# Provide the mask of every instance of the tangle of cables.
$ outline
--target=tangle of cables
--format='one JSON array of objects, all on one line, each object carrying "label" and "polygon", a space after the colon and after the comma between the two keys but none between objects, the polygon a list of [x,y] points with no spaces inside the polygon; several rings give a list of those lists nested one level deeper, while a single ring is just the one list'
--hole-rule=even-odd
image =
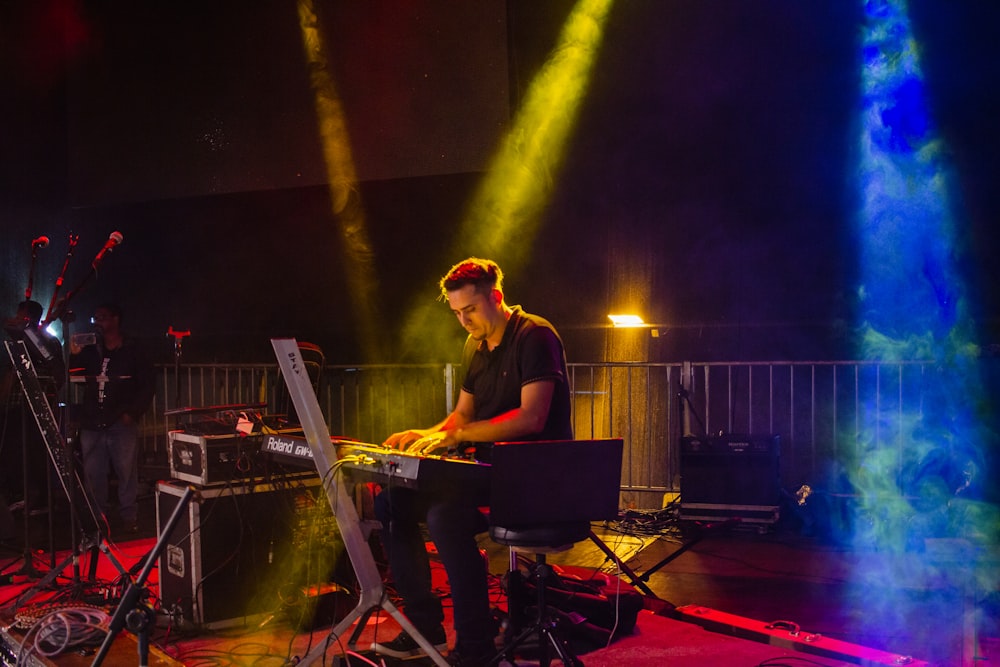
[{"label": "tangle of cables", "polygon": [[89,606],[81,607],[66,607],[50,613],[40,618],[26,633],[15,665],[26,665],[30,656],[36,654],[46,657],[59,655],[74,647],[102,641],[108,632],[111,617],[102,609]]}]

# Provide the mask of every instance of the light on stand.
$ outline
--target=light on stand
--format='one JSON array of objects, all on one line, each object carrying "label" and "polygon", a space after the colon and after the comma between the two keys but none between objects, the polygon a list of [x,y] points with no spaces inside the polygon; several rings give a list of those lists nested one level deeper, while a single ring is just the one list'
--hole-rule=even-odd
[{"label": "light on stand", "polygon": [[645,325],[644,321],[639,315],[631,314],[609,314],[608,317],[611,321],[614,327],[640,327]]}]

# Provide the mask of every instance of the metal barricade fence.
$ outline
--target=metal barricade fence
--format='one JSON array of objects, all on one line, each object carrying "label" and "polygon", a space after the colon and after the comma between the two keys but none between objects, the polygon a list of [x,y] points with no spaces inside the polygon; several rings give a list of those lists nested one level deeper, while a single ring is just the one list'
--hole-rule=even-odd
[{"label": "metal barricade fence", "polygon": [[[897,453],[900,461],[906,444],[907,421],[924,410],[930,362],[772,361],[768,362],[654,363],[637,362],[573,363],[569,365],[575,437],[582,438],[622,437],[625,443],[622,481],[623,503],[638,508],[659,508],[669,495],[679,493],[679,441],[684,434],[779,434],[781,441],[780,469],[782,485],[789,489],[824,478],[843,461],[853,443],[864,438],[867,447]],[[319,399],[331,433],[379,443],[390,433],[410,427],[435,424],[453,407],[459,366],[451,364],[325,366],[319,385]],[[178,371],[172,366],[157,367],[158,387],[154,406],[143,419],[141,434],[145,462],[166,462],[167,431],[174,426],[164,412],[171,408],[239,404],[263,404],[263,411],[273,417],[290,413],[291,405],[275,364],[189,364]]]}]

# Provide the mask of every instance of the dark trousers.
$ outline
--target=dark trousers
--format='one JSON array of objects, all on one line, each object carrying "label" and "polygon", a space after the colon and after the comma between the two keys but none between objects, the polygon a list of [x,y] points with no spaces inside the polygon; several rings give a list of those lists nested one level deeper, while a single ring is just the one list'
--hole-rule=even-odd
[{"label": "dark trousers", "polygon": [[420,524],[425,522],[432,541],[444,565],[450,586],[454,612],[454,626],[458,640],[464,643],[492,640],[495,630],[492,619],[488,589],[488,566],[479,549],[475,536],[489,529],[486,518],[473,503],[458,498],[438,497],[423,494],[410,489],[396,487],[383,490],[375,499],[376,516],[382,523],[382,537],[393,581],[403,600],[403,611],[418,630],[425,635],[432,633],[444,621],[441,601],[432,589],[429,559]]}]

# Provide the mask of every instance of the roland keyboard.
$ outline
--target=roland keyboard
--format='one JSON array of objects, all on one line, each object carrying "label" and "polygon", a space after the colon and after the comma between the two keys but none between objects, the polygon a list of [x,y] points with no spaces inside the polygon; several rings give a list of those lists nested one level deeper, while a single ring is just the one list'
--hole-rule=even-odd
[{"label": "roland keyboard", "polygon": [[[465,459],[428,455],[419,455],[377,445],[330,437],[337,450],[338,462],[357,479],[374,480],[389,486],[398,486],[416,489],[455,489],[464,494],[473,493],[488,502],[491,465]],[[305,438],[278,434],[262,435],[261,452],[269,453],[276,462],[303,468],[314,468],[315,464],[310,446]]]}]

